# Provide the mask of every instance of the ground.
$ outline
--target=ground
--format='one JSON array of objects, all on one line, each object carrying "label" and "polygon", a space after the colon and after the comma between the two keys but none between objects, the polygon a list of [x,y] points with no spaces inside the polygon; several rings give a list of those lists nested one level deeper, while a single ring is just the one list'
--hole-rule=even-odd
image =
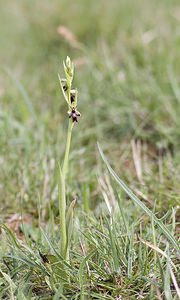
[{"label": "ground", "polygon": [[[120,0],[104,1],[71,0],[35,1],[8,1],[0,3],[1,68],[0,75],[0,202],[1,208],[0,297],[4,299],[178,299],[178,248],[180,189],[179,185],[180,175],[180,94],[178,72],[180,68],[179,54],[180,50],[178,22],[180,18],[179,2],[174,0],[147,1]],[[73,131],[67,186],[68,203],[77,198],[74,213],[74,223],[69,263],[63,267],[58,252],[60,239],[59,226],[57,179],[57,163],[62,161],[65,145],[68,120],[67,109],[59,86],[58,73],[63,74],[63,61],[68,54],[75,63],[75,79],[74,84],[78,89],[78,109],[82,114]],[[104,163],[97,147],[98,142],[115,172],[139,199],[150,211],[152,215],[148,215],[115,179]],[[68,283],[62,291],[61,285],[64,267],[68,276]],[[167,237],[166,228],[170,231],[173,241]],[[42,255],[47,255],[48,262],[43,261]],[[156,218],[163,224],[163,230],[156,221]],[[108,209],[108,203],[112,209],[112,213]]]}]

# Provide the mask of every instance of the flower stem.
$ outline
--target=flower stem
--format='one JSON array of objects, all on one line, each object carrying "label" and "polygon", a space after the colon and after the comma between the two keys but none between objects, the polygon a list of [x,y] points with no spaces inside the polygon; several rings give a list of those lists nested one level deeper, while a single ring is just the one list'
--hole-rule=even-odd
[{"label": "flower stem", "polygon": [[63,165],[62,174],[64,178],[64,180],[65,180],[68,167],[69,154],[70,150],[71,139],[73,124],[71,120],[69,120],[68,130],[67,137],[66,145],[65,154],[64,161]]},{"label": "flower stem", "polygon": [[63,176],[62,173],[60,165],[59,166],[59,172],[60,176],[59,181],[59,209],[60,221],[61,239],[61,255],[66,261],[66,248],[67,240],[66,223],[66,202],[65,185],[65,181]]},{"label": "flower stem", "polygon": [[69,250],[67,247],[67,241],[68,241],[66,225],[66,175],[68,167],[69,154],[70,150],[71,139],[73,124],[71,120],[69,120],[66,145],[64,161],[62,170],[62,172],[60,168],[60,172],[59,199],[59,211],[60,217],[61,237],[61,254],[62,256],[66,261],[69,256]]}]

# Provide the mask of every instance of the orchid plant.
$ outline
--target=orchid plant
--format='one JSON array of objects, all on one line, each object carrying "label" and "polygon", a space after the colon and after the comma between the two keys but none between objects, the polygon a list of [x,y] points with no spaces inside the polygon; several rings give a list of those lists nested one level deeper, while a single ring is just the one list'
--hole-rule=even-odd
[{"label": "orchid plant", "polygon": [[69,260],[69,244],[72,230],[73,210],[75,204],[75,200],[71,202],[71,203],[68,209],[65,207],[67,206],[66,199],[66,177],[68,169],[69,155],[71,142],[72,132],[74,126],[81,114],[77,111],[77,101],[78,91],[72,87],[72,85],[74,74],[74,66],[70,58],[67,57],[65,62],[63,62],[64,68],[65,78],[61,78],[59,74],[58,75],[62,92],[68,107],[68,117],[69,121],[67,135],[66,145],[63,165],[62,169],[59,163],[59,185],[58,183],[59,189],[59,211],[60,219],[61,241],[61,255],[65,260]]}]

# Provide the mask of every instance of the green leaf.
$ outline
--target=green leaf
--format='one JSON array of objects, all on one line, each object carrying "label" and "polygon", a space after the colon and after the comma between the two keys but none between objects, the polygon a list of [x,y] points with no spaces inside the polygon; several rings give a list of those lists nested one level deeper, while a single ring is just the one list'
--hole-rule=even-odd
[{"label": "green leaf", "polygon": [[82,261],[80,265],[79,272],[79,277],[80,287],[82,290],[83,286],[83,281],[84,267],[87,261],[95,254],[96,250],[97,249],[95,249],[91,251]]},{"label": "green leaf", "polygon": [[61,88],[63,95],[68,105],[69,105],[68,98],[65,92],[62,84],[62,80],[60,76],[60,74],[58,74],[58,76]]},{"label": "green leaf", "polygon": [[71,239],[73,226],[73,216],[74,208],[76,201],[76,199],[71,202],[67,211],[66,218],[66,223],[67,239],[67,249],[69,248],[69,244]]},{"label": "green leaf", "polygon": [[11,289],[14,290],[16,289],[16,285],[15,284],[9,275],[4,272],[0,269],[0,272],[8,283]]}]

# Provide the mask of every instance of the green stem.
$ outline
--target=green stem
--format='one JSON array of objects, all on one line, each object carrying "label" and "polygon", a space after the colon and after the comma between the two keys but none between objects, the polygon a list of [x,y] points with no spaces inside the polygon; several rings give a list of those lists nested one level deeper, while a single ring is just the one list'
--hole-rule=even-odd
[{"label": "green stem", "polygon": [[59,211],[60,219],[61,237],[61,254],[64,259],[66,259],[66,248],[67,240],[66,223],[66,202],[65,187],[65,183],[64,179],[60,166],[59,167],[59,171],[60,175],[59,182]]},{"label": "green stem", "polygon": [[[66,260],[69,258],[68,239],[68,235],[66,223],[66,176],[68,168],[69,155],[70,149],[71,140],[73,124],[72,119],[69,119],[69,122],[67,136],[65,152],[64,160],[63,164],[62,171],[60,170],[59,199],[59,213],[60,217],[61,235],[61,253],[62,257]],[[71,101],[71,88],[72,78],[67,77],[67,86],[68,88],[67,91],[69,111],[71,109],[70,105]]]},{"label": "green stem", "polygon": [[71,118],[69,121],[68,129],[67,138],[66,145],[65,154],[63,166],[62,172],[64,179],[65,180],[68,167],[69,154],[70,150],[71,139],[72,131],[73,124]]},{"label": "green stem", "polygon": [[59,189],[60,187],[59,194],[59,211],[60,217],[61,237],[61,254],[62,256],[66,261],[69,256],[69,251],[67,247],[67,241],[68,241],[66,225],[66,175],[68,167],[69,156],[71,140],[72,131],[73,125],[72,120],[69,120],[66,145],[64,161],[62,170],[62,172],[60,167],[60,182]]}]

